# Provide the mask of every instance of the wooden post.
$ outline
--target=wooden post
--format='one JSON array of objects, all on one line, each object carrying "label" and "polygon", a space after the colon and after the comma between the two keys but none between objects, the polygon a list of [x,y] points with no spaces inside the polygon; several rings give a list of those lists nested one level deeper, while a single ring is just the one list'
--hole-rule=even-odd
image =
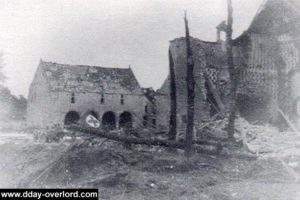
[{"label": "wooden post", "polygon": [[230,97],[231,95],[230,102],[230,112],[228,126],[227,125],[228,136],[229,140],[233,141],[234,139],[235,122],[236,108],[236,100],[237,80],[237,75],[234,64],[233,58],[232,37],[232,27],[233,21],[232,12],[233,14],[232,4],[231,0],[227,0],[228,6],[228,10],[227,29],[226,33],[227,51],[227,63],[229,68],[230,80],[231,87],[230,88]]},{"label": "wooden post", "polygon": [[185,15],[184,19],[185,25],[186,39],[187,59],[187,80],[186,78],[187,84],[187,124],[185,142],[185,156],[189,157],[191,156],[192,148],[193,135],[194,119],[194,96],[195,98],[194,89],[195,85],[194,76],[194,64],[191,46],[190,43],[189,29],[188,25],[188,21],[186,17],[186,12]]}]

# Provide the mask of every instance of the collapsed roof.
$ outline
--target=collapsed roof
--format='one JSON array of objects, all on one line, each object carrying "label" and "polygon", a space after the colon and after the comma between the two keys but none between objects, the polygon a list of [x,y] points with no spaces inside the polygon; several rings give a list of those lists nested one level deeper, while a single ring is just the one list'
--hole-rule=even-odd
[{"label": "collapsed roof", "polygon": [[[208,74],[209,78],[215,83],[217,79],[216,77],[216,73],[220,73],[224,68],[225,70],[228,68],[225,42],[209,42],[201,40],[191,37],[190,40],[194,59],[199,59],[199,56],[205,55],[203,56],[205,57],[200,59],[204,59],[205,65],[205,70]],[[233,50],[234,62],[235,66],[243,66],[245,63],[245,58],[243,58],[242,52],[240,48],[238,47],[234,47]],[[162,86],[157,92],[160,94],[168,94],[169,92],[169,86],[170,84],[169,75],[164,82]],[[180,37],[182,38],[177,38],[171,41],[171,43],[181,41],[185,41],[185,37]],[[179,44],[185,45],[185,42],[181,43]],[[227,79],[229,78],[227,77],[223,77]],[[203,52],[203,55],[202,53],[198,52]]]},{"label": "collapsed roof", "polygon": [[300,33],[300,12],[299,14],[300,6],[300,0],[265,0],[260,7],[252,21],[249,27],[241,36],[236,39],[236,41],[239,41],[250,33],[259,34],[264,34],[268,35],[271,33],[277,32],[278,34],[282,34],[287,32],[291,32]]}]

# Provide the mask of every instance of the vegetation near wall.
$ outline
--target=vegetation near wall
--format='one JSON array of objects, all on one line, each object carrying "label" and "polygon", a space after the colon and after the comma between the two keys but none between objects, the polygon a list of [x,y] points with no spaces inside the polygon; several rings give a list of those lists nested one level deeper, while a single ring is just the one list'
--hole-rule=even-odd
[{"label": "vegetation near wall", "polygon": [[27,100],[21,95],[18,97],[12,95],[9,89],[3,85],[7,77],[5,75],[3,71],[4,64],[3,63],[3,53],[0,53],[0,128],[3,129],[3,124],[7,124],[7,122],[14,121],[25,121],[26,116],[26,112]]},{"label": "vegetation near wall", "polygon": [[8,88],[2,85],[0,85],[0,122],[5,122],[13,120],[16,121],[24,121],[26,118],[26,110],[27,100],[21,95],[18,97],[12,94]]}]

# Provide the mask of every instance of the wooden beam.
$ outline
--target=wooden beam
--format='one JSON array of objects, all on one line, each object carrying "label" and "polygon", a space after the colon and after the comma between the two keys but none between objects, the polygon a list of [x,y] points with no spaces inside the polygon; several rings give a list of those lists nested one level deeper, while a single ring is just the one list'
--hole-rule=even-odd
[{"label": "wooden beam", "polygon": [[278,110],[280,114],[281,114],[288,124],[292,130],[298,134],[299,136],[300,134],[298,130],[294,125],[284,113],[279,107]]}]

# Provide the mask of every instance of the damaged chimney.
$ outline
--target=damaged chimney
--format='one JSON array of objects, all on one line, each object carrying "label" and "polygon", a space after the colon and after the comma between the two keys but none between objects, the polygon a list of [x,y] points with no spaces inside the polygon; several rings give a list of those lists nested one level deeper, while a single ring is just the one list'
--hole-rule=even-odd
[{"label": "damaged chimney", "polygon": [[227,25],[225,21],[223,21],[216,27],[217,31],[217,42],[221,43],[222,45],[222,50],[225,51],[226,51],[226,44],[225,39],[223,39],[221,38],[221,34],[223,31],[226,35],[227,27]]}]

